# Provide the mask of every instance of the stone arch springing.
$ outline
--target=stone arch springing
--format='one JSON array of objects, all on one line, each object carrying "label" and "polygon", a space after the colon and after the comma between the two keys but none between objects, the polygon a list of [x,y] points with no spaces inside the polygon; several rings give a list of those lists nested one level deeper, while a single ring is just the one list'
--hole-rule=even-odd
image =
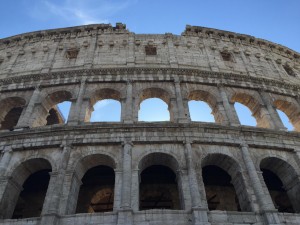
[{"label": "stone arch springing", "polygon": [[[267,128],[271,128],[271,123],[268,117],[267,116],[266,110],[262,104],[261,105],[260,101],[251,95],[246,93],[242,93],[238,92],[239,93],[234,93],[231,99],[231,102],[237,102],[247,107],[251,111],[252,115],[255,119],[257,124],[255,125],[258,127]],[[239,117],[240,119],[240,115],[238,115]]]},{"label": "stone arch springing", "polygon": [[[238,211],[251,211],[250,200],[246,191],[246,185],[242,175],[241,167],[234,159],[224,154],[215,153],[207,155],[203,160],[201,164],[202,168],[202,173],[208,205],[212,210],[217,209],[217,210]],[[221,175],[225,177],[213,177],[215,174]],[[228,193],[227,197],[224,193]]]},{"label": "stone arch springing", "polygon": [[72,93],[68,91],[57,91],[47,95],[42,101],[35,109],[32,125],[34,127],[46,125],[60,124],[64,123],[67,118],[64,118],[61,111],[60,110],[57,105],[60,103],[67,101],[71,101],[72,97]]},{"label": "stone arch springing", "polygon": [[0,101],[0,106],[1,110],[0,115],[0,129],[4,129],[11,130],[16,126],[21,115],[24,107],[26,105],[26,101],[23,98],[19,97],[9,97]]},{"label": "stone arch springing", "polygon": [[139,210],[156,209],[184,209],[183,197],[182,192],[180,193],[182,189],[179,175],[177,172],[179,169],[179,165],[176,159],[172,156],[168,154],[164,153],[150,153],[142,158],[138,166],[140,173],[139,203]]},{"label": "stone arch springing", "polygon": [[[141,91],[139,95],[138,104],[138,109],[141,110],[140,108],[143,101],[150,99],[159,99],[163,101],[168,107],[167,109],[169,114],[170,121],[173,121],[174,119],[173,104],[172,104],[170,95],[167,91],[160,88],[156,88],[147,88]],[[166,119],[167,121],[167,118]]]},{"label": "stone arch springing", "polygon": [[289,119],[290,123],[294,126],[294,130],[296,131],[300,131],[300,107],[291,101],[278,99],[273,102],[273,103],[275,107],[281,111],[286,114],[286,115]]},{"label": "stone arch springing", "polygon": [[275,157],[267,157],[262,159],[260,163],[260,167],[265,184],[268,190],[273,201],[274,206],[280,212],[300,212],[300,181],[299,176],[294,168],[290,164],[283,160],[279,158]]},{"label": "stone arch springing", "polygon": [[93,154],[85,157],[78,162],[75,168],[74,175],[71,182],[71,190],[73,190],[69,197],[69,201],[68,203],[70,206],[68,210],[68,214],[79,213],[86,213],[103,212],[112,211],[114,207],[115,183],[115,175],[114,170],[116,166],[115,162],[110,156],[102,154]]},{"label": "stone arch springing", "polygon": [[52,166],[46,159],[40,158],[34,158],[21,163],[14,171],[11,176],[11,178],[8,182],[4,192],[4,197],[1,202],[0,208],[2,218],[22,218],[39,217],[42,212],[50,178],[50,174],[48,173],[52,171]]},{"label": "stone arch springing", "polygon": [[[120,122],[121,120],[122,107],[121,106],[121,94],[119,91],[109,88],[106,88],[98,90],[91,96],[90,101],[90,106],[94,107],[93,108],[93,109],[87,112],[87,119],[88,117],[91,122],[102,122],[115,121]],[[105,112],[104,108],[108,106],[109,106],[110,110],[111,113],[115,113],[112,115],[108,116],[109,112],[106,112],[106,115],[102,115],[101,112]]]},{"label": "stone arch springing", "polygon": [[[224,116],[220,111],[218,104],[217,98],[212,94],[206,91],[198,90],[194,90],[196,91],[191,91],[188,96],[188,100],[190,101],[194,100],[195,101],[202,101],[206,103],[211,109],[212,110],[211,113],[213,116],[216,123],[220,123],[220,124],[224,122]],[[201,113],[200,111],[199,113]]]}]

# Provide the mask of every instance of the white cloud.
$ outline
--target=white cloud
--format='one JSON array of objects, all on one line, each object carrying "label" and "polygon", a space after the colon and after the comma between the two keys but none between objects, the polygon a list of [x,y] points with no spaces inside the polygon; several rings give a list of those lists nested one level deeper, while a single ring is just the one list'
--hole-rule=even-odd
[{"label": "white cloud", "polygon": [[57,19],[62,20],[73,25],[91,24],[98,23],[107,23],[109,22],[108,18],[121,11],[136,3],[138,0],[80,0],[62,0],[59,2],[48,0],[44,0],[40,1],[36,1],[35,5],[31,6],[30,11],[30,15],[36,18],[47,20],[52,19]]}]

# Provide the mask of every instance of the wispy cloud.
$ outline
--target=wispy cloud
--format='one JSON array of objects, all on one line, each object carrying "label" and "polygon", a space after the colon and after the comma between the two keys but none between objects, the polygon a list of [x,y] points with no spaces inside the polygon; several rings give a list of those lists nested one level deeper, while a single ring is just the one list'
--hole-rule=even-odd
[{"label": "wispy cloud", "polygon": [[62,20],[65,22],[76,25],[84,24],[103,23],[108,23],[110,17],[129,7],[137,2],[139,0],[65,0],[57,1],[45,0],[40,0],[30,7],[30,15],[36,18],[43,19],[43,20],[56,19]]}]

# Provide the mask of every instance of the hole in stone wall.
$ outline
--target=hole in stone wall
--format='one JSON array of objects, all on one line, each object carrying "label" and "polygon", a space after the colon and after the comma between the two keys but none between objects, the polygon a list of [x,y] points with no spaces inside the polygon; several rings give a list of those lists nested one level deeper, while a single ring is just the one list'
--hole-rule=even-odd
[{"label": "hole in stone wall", "polygon": [[157,55],[157,50],[155,46],[145,46],[145,49],[146,55]]},{"label": "hole in stone wall", "polygon": [[149,122],[154,121],[170,121],[170,114],[168,109],[168,105],[162,100],[158,98],[150,98],[141,102],[140,107],[140,109],[138,115],[138,120],[141,121],[145,121]]},{"label": "hole in stone wall", "polygon": [[12,218],[13,219],[17,219],[35,217],[39,217],[41,214],[50,178],[49,172],[52,170],[47,169],[45,170],[41,170],[29,176],[23,185],[23,189],[19,196]]},{"label": "hole in stone wall", "polygon": [[292,68],[288,65],[283,65],[283,67],[287,74],[291,76],[295,76],[296,75]]},{"label": "hole in stone wall", "polygon": [[178,187],[176,180],[176,175],[172,170],[165,166],[158,165],[154,165],[149,167],[142,171],[141,175],[140,192],[140,210],[157,209],[180,209],[180,205]]},{"label": "hole in stone wall", "polygon": [[222,59],[227,62],[233,62],[233,60],[232,55],[228,52],[220,52]]},{"label": "hole in stone wall", "polygon": [[293,131],[294,129],[294,127],[289,120],[289,119],[286,114],[282,111],[278,109],[276,109],[277,112],[284,125],[289,131]]},{"label": "hole in stone wall", "polygon": [[188,102],[189,107],[190,115],[192,121],[211,122],[215,122],[214,116],[212,114],[212,110],[209,105],[206,102],[202,101],[198,101],[192,100]]},{"label": "hole in stone wall", "polygon": [[235,101],[234,106],[236,111],[241,124],[243,125],[252,126],[256,126],[257,123],[255,118],[252,115],[252,113],[248,107],[240,103],[236,102]]},{"label": "hole in stone wall", "polygon": [[286,190],[283,188],[283,184],[281,180],[278,177],[278,176],[269,170],[265,169],[261,169],[264,180],[266,185],[268,189],[274,205],[276,209],[280,212],[284,212],[293,213],[295,212],[287,194]]},{"label": "hole in stone wall", "polygon": [[104,99],[99,101],[95,103],[93,107],[94,109],[93,113],[92,111],[90,122],[120,122],[121,120],[121,105],[119,101],[112,99]]},{"label": "hole in stone wall", "polygon": [[4,119],[1,123],[1,129],[13,130],[13,129],[17,124],[23,110],[23,107],[14,107],[16,108],[12,108],[6,115]]},{"label": "hole in stone wall", "polygon": [[241,210],[236,193],[234,187],[231,183],[231,178],[229,174],[222,169],[216,166],[209,165],[202,168],[202,172],[203,180],[205,187],[207,201],[209,210],[216,210],[237,211],[241,211]]},{"label": "hole in stone wall", "polygon": [[82,179],[82,184],[80,188],[77,205],[76,213],[87,213],[106,212],[113,211],[114,193],[115,175],[113,169],[107,166],[97,166],[92,168],[87,171]]}]

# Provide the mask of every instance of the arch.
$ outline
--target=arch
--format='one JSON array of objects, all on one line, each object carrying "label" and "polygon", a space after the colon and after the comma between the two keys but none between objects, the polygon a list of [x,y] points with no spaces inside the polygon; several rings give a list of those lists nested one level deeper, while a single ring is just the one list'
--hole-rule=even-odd
[{"label": "arch", "polygon": [[271,123],[269,119],[266,115],[266,110],[261,102],[256,98],[254,96],[247,93],[241,92],[236,92],[232,95],[231,100],[232,103],[237,102],[244,105],[249,108],[252,113],[252,116],[256,119],[257,127],[267,128],[271,128]]},{"label": "arch", "polygon": [[291,101],[279,99],[276,99],[273,103],[275,107],[285,113],[289,119],[290,123],[293,125],[295,130],[299,132],[300,130],[300,107]]},{"label": "arch", "polygon": [[[277,157],[266,157],[261,160],[260,164],[260,168],[263,173],[263,177],[272,199],[275,207],[280,211],[285,212],[300,212],[300,181],[299,176],[296,171],[289,163],[284,160]],[[285,203],[282,202],[285,201]]]},{"label": "arch", "polygon": [[[114,170],[116,166],[114,159],[107,155],[103,154],[92,154],[85,157],[81,159],[75,164],[74,174],[70,182],[70,190],[74,190],[69,194],[68,207],[67,213],[70,214],[77,213],[100,212],[107,211],[99,206],[99,204],[102,204],[105,199],[110,201],[106,202],[106,206],[109,206],[109,212],[112,209],[111,202],[113,202],[114,197],[114,193],[115,175]],[[104,180],[109,176],[109,180]],[[99,208],[98,209],[94,208],[94,206]]]},{"label": "arch", "polygon": [[59,124],[64,123],[64,118],[62,114],[57,106],[57,104],[67,101],[71,101],[72,97],[72,93],[69,91],[59,90],[47,95],[42,101],[35,109],[35,110],[33,118],[32,127],[47,125]]},{"label": "arch", "polygon": [[140,110],[141,103],[145,100],[152,98],[157,98],[161,100],[167,104],[169,113],[170,115],[170,121],[173,121],[174,119],[173,106],[171,102],[171,98],[169,92],[160,88],[154,87],[150,88],[147,88],[140,91],[138,101],[138,107]]},{"label": "arch", "polygon": [[26,100],[20,97],[9,97],[0,101],[0,106],[1,110],[0,115],[0,129],[6,129],[11,130],[16,126],[18,121],[20,117],[24,107],[26,104]]},{"label": "arch", "polygon": [[[5,196],[2,200],[0,207],[3,218],[21,218],[36,217],[40,216],[43,206],[50,178],[49,172],[52,172],[52,167],[48,160],[41,158],[34,158],[25,161],[20,164],[14,170],[5,188],[3,197]],[[37,183],[38,179],[40,182]]]},{"label": "arch", "polygon": [[[239,206],[241,211],[251,211],[250,199],[246,191],[246,186],[245,181],[242,175],[242,170],[239,164],[230,156],[218,153],[214,153],[206,156],[201,162],[202,172],[206,172],[209,171],[209,175],[214,176],[214,172],[210,173],[211,171],[215,171],[220,172],[217,174],[228,174],[230,182],[234,186],[230,189],[226,191],[230,194],[231,192],[231,199],[230,203],[232,204],[235,202],[239,203],[235,207],[231,207],[227,208],[225,205],[227,200],[223,196],[219,196],[219,199],[222,204],[220,205],[221,209],[226,210],[231,210],[235,211],[239,210]],[[208,201],[214,196],[209,196],[207,195],[216,191],[211,187],[211,183],[207,183],[207,186],[204,182],[204,184],[206,191],[206,197]],[[223,185],[219,183],[217,189],[221,189]],[[208,174],[203,174],[204,178]],[[235,200],[235,194],[236,196],[238,201]],[[227,181],[226,186],[229,187],[228,183]],[[210,205],[209,201],[208,204]]]},{"label": "arch", "polygon": [[179,174],[175,173],[179,170],[179,165],[176,159],[172,156],[168,154],[164,153],[150,153],[142,158],[142,159],[139,163],[140,178],[139,197],[139,206],[140,210],[163,208],[168,209],[183,209],[182,194],[178,190],[182,190],[180,182],[181,178],[177,177]]},{"label": "arch", "polygon": [[117,101],[121,101],[121,93],[118,91],[114,89],[110,88],[105,88],[97,90],[91,95],[90,100],[91,105],[93,105],[98,101],[106,99],[112,99]]},{"label": "arch", "polygon": [[220,110],[218,106],[218,102],[216,96],[212,94],[207,91],[199,90],[193,90],[195,91],[191,91],[188,95],[188,100],[202,101],[208,104],[209,107],[211,108],[214,119],[217,123],[223,123],[224,121],[224,117]]}]

